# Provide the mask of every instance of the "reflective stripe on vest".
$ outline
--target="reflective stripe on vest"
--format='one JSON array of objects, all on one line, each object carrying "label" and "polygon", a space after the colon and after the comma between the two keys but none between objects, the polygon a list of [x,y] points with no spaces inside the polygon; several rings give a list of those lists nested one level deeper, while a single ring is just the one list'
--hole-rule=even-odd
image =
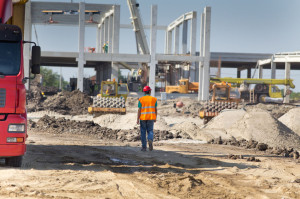
[{"label": "reflective stripe on vest", "polygon": [[146,96],[140,98],[139,100],[142,106],[141,109],[141,113],[140,120],[156,120],[155,107],[155,106],[157,99],[155,97],[149,96],[146,95]]}]

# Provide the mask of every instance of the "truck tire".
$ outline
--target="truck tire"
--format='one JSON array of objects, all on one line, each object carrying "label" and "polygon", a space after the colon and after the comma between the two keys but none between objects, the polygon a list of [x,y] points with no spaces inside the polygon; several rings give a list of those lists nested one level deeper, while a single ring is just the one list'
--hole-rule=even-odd
[{"label": "truck tire", "polygon": [[23,156],[15,156],[13,157],[5,158],[5,165],[13,167],[21,167],[22,163],[22,160]]}]

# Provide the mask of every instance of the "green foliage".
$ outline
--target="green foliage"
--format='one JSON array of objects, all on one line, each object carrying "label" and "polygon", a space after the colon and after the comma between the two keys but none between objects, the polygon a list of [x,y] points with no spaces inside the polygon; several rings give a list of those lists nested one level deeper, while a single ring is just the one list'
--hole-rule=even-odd
[{"label": "green foliage", "polygon": [[[55,72],[54,72],[50,69],[45,67],[41,67],[40,72],[43,78],[43,86],[52,87],[60,88],[59,87],[59,83],[60,75]],[[68,82],[63,80],[63,77],[62,80],[62,88],[64,89],[69,84]]]},{"label": "green foliage", "polygon": [[127,83],[127,77],[122,75],[121,70],[119,70],[118,73],[118,82],[121,83],[119,82],[126,83]]},{"label": "green foliage", "polygon": [[290,96],[291,101],[292,100],[299,101],[300,99],[300,92],[292,92]]}]

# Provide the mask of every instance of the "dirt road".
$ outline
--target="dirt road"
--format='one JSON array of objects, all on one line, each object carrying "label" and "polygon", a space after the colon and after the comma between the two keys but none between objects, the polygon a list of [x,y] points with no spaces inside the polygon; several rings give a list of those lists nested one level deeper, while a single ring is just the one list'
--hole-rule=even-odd
[{"label": "dirt road", "polygon": [[[166,142],[155,143],[155,150],[151,152],[140,152],[139,142],[134,143],[106,142],[87,136],[42,134],[30,132],[28,142],[28,151],[25,157],[22,168],[18,169],[5,167],[2,161],[0,165],[0,198],[152,198],[279,198],[300,198],[300,164],[290,158],[272,157],[261,152],[223,145],[213,145],[194,143]],[[244,159],[231,160],[227,158],[227,154],[244,155]],[[249,156],[254,156],[262,162],[249,162],[245,159]]]}]

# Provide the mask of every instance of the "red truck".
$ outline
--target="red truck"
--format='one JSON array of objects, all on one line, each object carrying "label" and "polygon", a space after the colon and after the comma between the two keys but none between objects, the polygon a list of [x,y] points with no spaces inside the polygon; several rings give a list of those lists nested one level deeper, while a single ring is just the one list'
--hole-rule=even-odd
[{"label": "red truck", "polygon": [[[0,3],[0,158],[5,158],[5,164],[9,166],[20,167],[22,163],[22,158],[26,151],[27,125],[26,102],[26,91],[25,84],[29,77],[24,77],[23,52],[23,44],[28,43],[34,43],[32,42],[26,42],[22,40],[22,31],[18,26],[5,24],[8,19],[12,16],[12,0],[1,0]],[[31,71],[34,74],[38,74],[40,69],[40,46],[32,46]]]}]

